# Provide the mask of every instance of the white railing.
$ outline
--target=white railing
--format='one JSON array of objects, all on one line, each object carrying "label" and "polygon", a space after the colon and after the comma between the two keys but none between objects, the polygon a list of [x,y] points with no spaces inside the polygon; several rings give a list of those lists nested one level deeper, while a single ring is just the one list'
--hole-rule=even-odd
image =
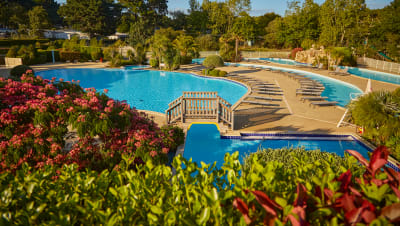
[{"label": "white railing", "polygon": [[233,128],[233,112],[231,106],[227,101],[220,97],[219,97],[217,92],[183,92],[183,95],[170,103],[169,107],[166,111],[166,120],[168,124],[180,121],[184,123],[186,119],[200,119],[215,120],[217,123],[222,122],[227,124]]},{"label": "white railing", "polygon": [[377,60],[370,58],[365,57],[361,57],[357,59],[357,63],[365,65],[371,68],[373,68],[384,71],[400,74],[400,64],[398,63],[389,62],[385,61]]}]

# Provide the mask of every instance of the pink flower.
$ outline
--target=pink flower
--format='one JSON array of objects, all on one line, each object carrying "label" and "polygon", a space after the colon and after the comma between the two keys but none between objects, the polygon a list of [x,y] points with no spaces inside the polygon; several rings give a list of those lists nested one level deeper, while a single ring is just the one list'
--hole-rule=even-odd
[{"label": "pink flower", "polygon": [[103,90],[105,94],[107,94],[109,90],[107,89],[105,89]]},{"label": "pink flower", "polygon": [[62,82],[65,80],[62,78],[60,78],[59,81]]},{"label": "pink flower", "polygon": [[157,152],[155,151],[150,151],[150,155],[153,157],[155,157],[157,154]]}]

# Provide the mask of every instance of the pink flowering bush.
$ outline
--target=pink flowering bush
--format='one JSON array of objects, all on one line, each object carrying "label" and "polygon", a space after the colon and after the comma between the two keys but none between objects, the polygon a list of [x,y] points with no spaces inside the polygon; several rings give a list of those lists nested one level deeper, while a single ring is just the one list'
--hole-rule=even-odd
[{"label": "pink flowering bush", "polygon": [[[171,127],[159,128],[155,123],[132,108],[125,102],[117,101],[97,92],[94,88],[83,90],[77,82],[65,82],[54,78],[50,81],[34,75],[29,71],[21,77],[21,82],[0,78],[0,172],[17,170],[24,162],[35,168],[41,168],[46,165],[57,165],[77,163],[80,169],[88,167],[96,170],[111,169],[118,165],[124,154],[134,159],[134,163],[138,164],[150,158],[161,163],[166,161],[168,153],[183,142],[183,132],[178,128]],[[72,131],[76,131],[76,141],[71,150],[65,150],[65,136]]]}]

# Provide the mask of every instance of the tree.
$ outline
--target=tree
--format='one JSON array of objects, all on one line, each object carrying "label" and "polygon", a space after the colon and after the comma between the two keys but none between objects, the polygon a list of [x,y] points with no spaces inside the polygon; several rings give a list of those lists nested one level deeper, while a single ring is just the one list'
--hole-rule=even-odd
[{"label": "tree", "polygon": [[194,37],[182,34],[181,34],[174,40],[173,44],[176,49],[180,51],[180,54],[184,59],[189,56],[191,58],[196,57],[199,55],[198,52],[198,46],[195,42]]},{"label": "tree", "polygon": [[[158,60],[159,67],[162,62],[164,62],[167,69],[172,70],[176,69],[180,65],[176,65],[177,58],[179,58],[180,54],[172,44],[173,42],[182,32],[175,31],[171,28],[166,29],[162,28],[156,31],[153,36],[149,39],[150,47],[152,51],[153,58]],[[180,58],[178,62],[180,63]]]},{"label": "tree", "polygon": [[[161,25],[163,18],[167,12],[167,0],[118,0],[123,8],[123,16],[130,25],[130,31],[138,31],[142,35],[145,40],[152,35],[155,29]],[[131,32],[129,33],[132,35],[135,35]],[[137,28],[133,27],[136,26]]]},{"label": "tree", "polygon": [[275,19],[275,18],[280,17],[278,14],[272,13],[267,13],[261,16],[255,17],[254,16],[255,24],[255,31],[257,36],[262,36],[266,35],[266,28],[269,24],[269,23]]},{"label": "tree", "polygon": [[255,24],[254,19],[245,12],[242,12],[239,17],[236,17],[233,25],[232,28],[229,33],[231,39],[235,41],[235,61],[240,61],[239,52],[238,53],[239,42],[252,39],[255,37]]},{"label": "tree", "polygon": [[172,15],[171,26],[176,30],[183,30],[187,28],[187,18],[188,16],[182,11],[178,10],[176,11],[170,12],[171,17]]},{"label": "tree", "polygon": [[116,24],[120,17],[121,10],[119,5],[112,0],[93,0],[89,1],[73,0],[67,0],[65,4],[61,6],[58,12],[71,27],[87,33],[92,37],[95,35],[106,35],[113,34],[116,28]]},{"label": "tree", "polygon": [[31,37],[37,37],[41,35],[40,32],[41,34],[40,30],[48,27],[49,23],[48,19],[48,15],[45,9],[41,6],[34,6],[33,9],[28,12],[29,21],[29,25],[30,29],[29,33]]},{"label": "tree", "polygon": [[351,44],[358,42],[363,41],[362,38],[357,38],[357,37],[362,29],[361,25],[364,24],[363,21],[364,20],[366,7],[365,0],[354,0],[350,1],[344,0],[326,0],[324,4],[322,4],[321,9],[320,19],[321,33],[320,40],[323,44],[328,45],[338,45],[343,46]]}]

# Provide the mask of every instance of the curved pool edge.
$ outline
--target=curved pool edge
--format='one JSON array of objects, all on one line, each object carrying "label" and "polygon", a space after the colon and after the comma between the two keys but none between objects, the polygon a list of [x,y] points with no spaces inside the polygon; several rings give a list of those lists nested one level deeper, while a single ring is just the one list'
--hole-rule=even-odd
[{"label": "curved pool edge", "polygon": [[[288,71],[299,72],[307,74],[307,73],[312,75],[336,82],[348,87],[351,87],[360,92],[360,94],[361,94],[365,93],[358,87],[357,86],[350,83],[333,78],[320,74],[319,74],[312,72],[296,69],[288,67],[273,66],[256,64],[242,63],[232,63],[226,62],[225,64],[229,66],[234,65],[242,66],[244,67],[248,67],[252,66],[264,68],[275,69],[283,70]],[[336,105],[338,107],[342,107],[340,108],[346,109],[346,107],[342,106]]]}]

